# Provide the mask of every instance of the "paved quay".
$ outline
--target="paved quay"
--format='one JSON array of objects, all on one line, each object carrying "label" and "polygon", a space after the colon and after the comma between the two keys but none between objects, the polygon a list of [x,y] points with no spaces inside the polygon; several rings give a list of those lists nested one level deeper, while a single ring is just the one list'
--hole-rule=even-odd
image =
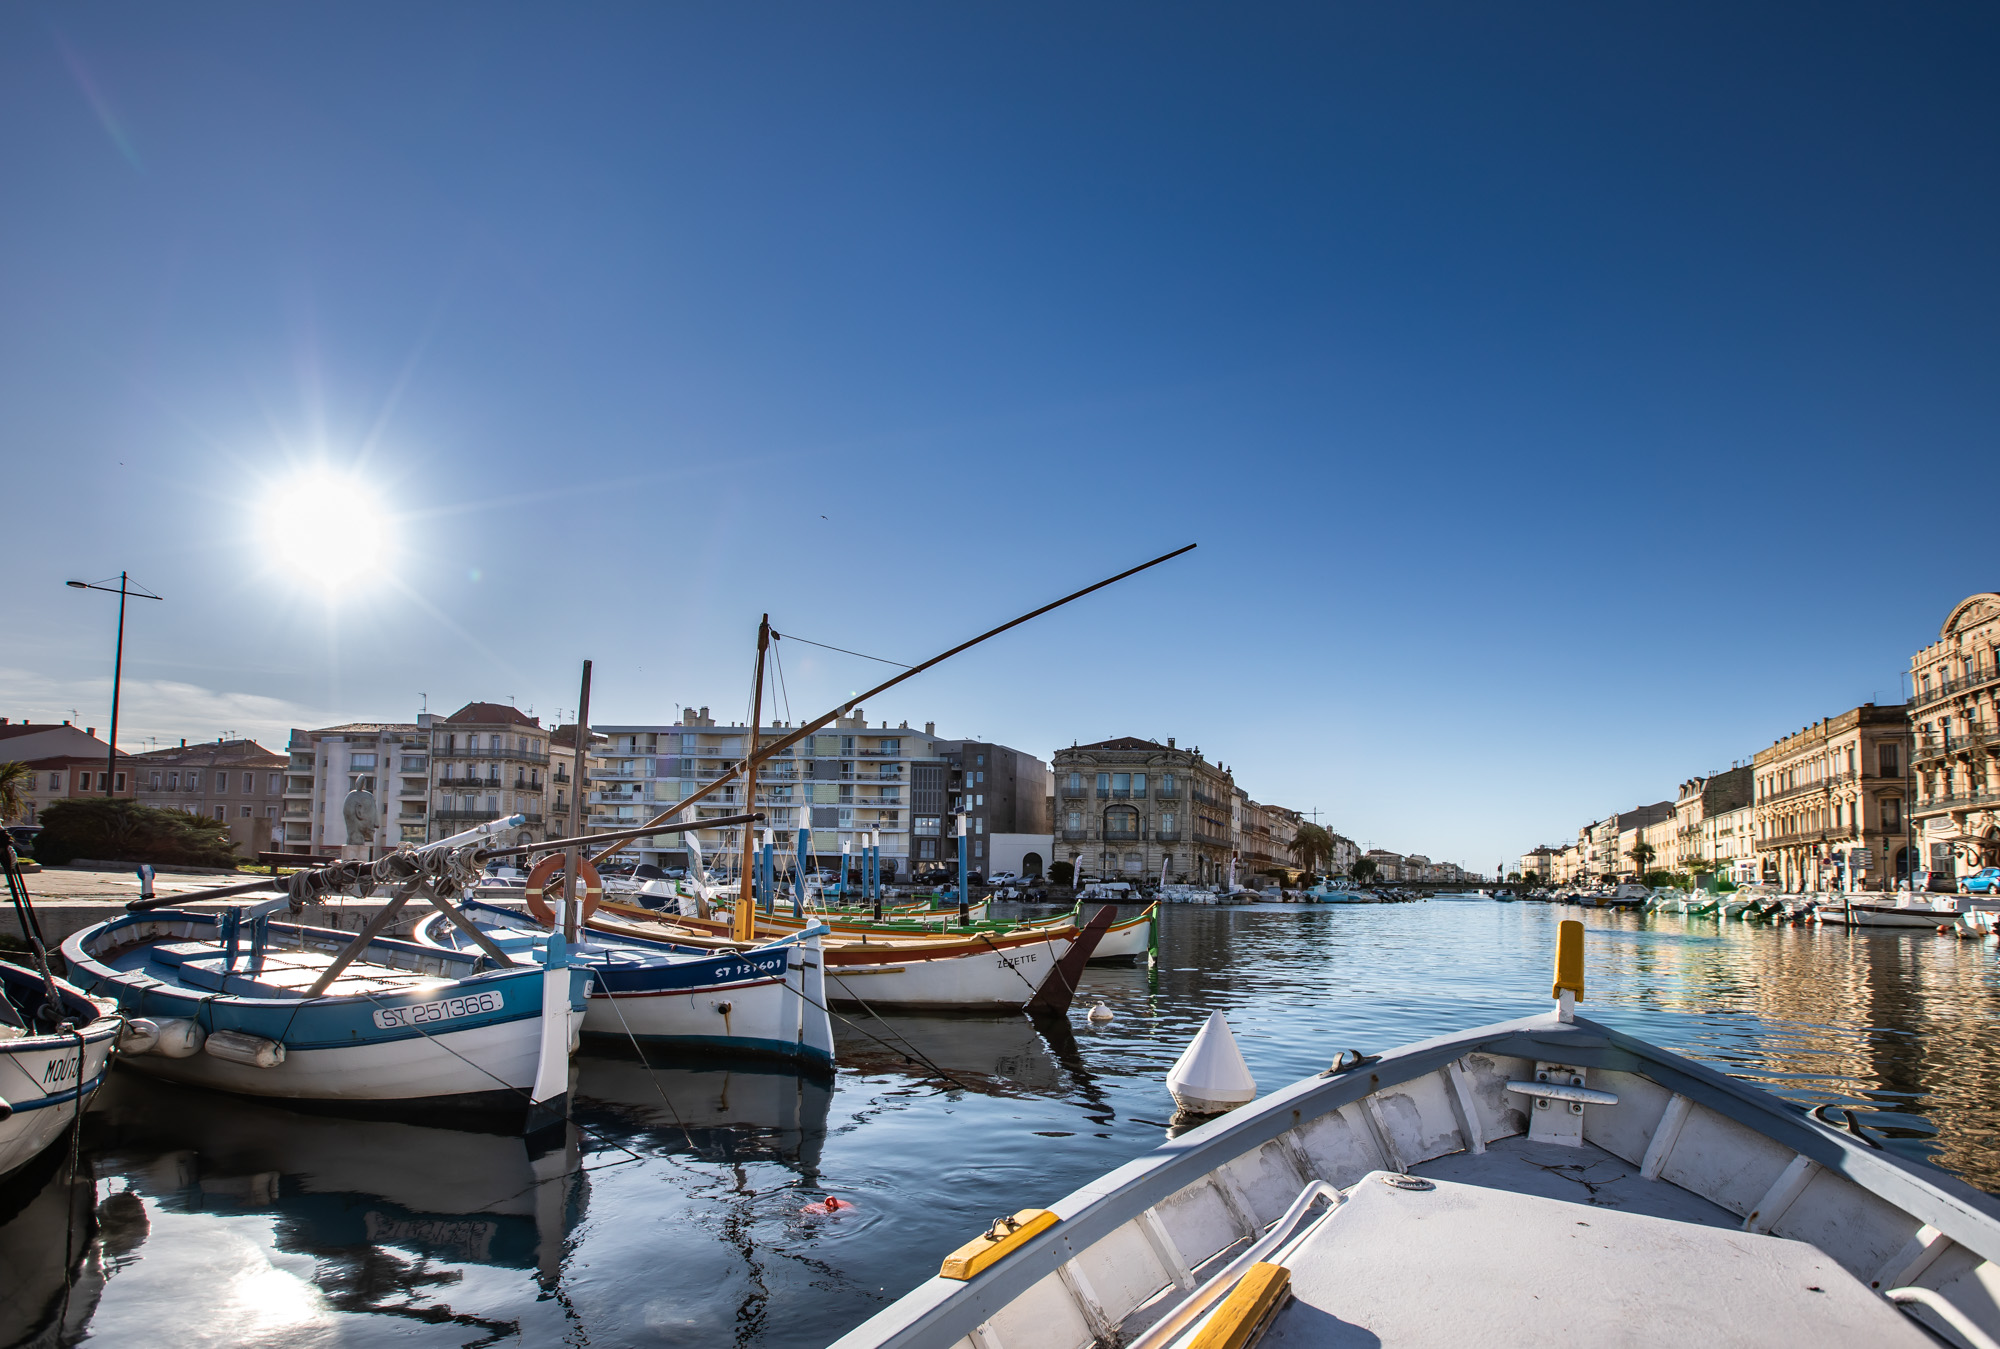
[{"label": "paved quay", "polygon": [[[45,939],[58,943],[80,929],[124,914],[126,903],[139,896],[140,885],[133,868],[50,867],[24,876]],[[384,906],[383,899],[340,899],[308,906],[299,920],[311,925],[357,930]],[[241,873],[162,872],[154,878],[155,896],[178,896],[246,881],[254,877]],[[18,937],[23,935],[11,902],[0,906],[0,933]],[[254,895],[189,905],[194,908],[219,909],[256,900]],[[430,911],[426,905],[410,910],[410,922]],[[392,932],[408,926],[399,921],[391,927]]]}]

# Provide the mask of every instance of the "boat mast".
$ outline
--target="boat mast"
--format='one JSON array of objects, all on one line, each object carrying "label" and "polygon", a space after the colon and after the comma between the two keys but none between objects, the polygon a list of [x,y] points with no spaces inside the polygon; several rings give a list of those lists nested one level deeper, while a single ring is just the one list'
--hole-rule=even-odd
[{"label": "boat mast", "polygon": [[[753,708],[744,768],[746,811],[754,812],[758,765],[762,756],[757,753],[761,713],[762,686],[766,656],[770,640],[770,624],[766,613],[760,622],[753,688]],[[746,824],[743,835],[744,840],[738,899],[733,917],[733,934],[736,941],[745,942],[753,941],[755,918],[754,874],[753,868],[756,831]]]},{"label": "boat mast", "polygon": [[[592,669],[592,662],[586,658],[582,666],[576,741],[572,758],[571,800],[568,821],[568,834],[572,839],[580,836],[584,789],[587,778],[587,748],[589,737],[589,715]],[[565,899],[563,925],[565,942],[574,943],[578,937],[579,908],[584,891],[580,878],[580,847],[573,845],[566,850],[564,868]]]}]

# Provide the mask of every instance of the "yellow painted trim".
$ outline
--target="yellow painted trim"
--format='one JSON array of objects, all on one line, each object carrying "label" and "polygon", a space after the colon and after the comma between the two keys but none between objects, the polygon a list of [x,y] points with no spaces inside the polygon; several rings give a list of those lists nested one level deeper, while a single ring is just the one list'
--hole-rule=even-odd
[{"label": "yellow painted trim", "polygon": [[1584,924],[1578,920],[1571,919],[1560,921],[1555,961],[1555,971],[1551,997],[1556,998],[1566,988],[1580,1001],[1584,995]]},{"label": "yellow painted trim", "polygon": [[1284,1266],[1260,1261],[1250,1268],[1189,1344],[1186,1349],[1245,1349],[1260,1339],[1274,1317],[1289,1299],[1289,1270]]},{"label": "yellow painted trim", "polygon": [[992,1229],[957,1249],[942,1262],[940,1276],[958,1280],[968,1280],[1042,1232],[1055,1225],[1059,1219],[1053,1211],[1044,1209],[1025,1209],[995,1223],[998,1234]]}]

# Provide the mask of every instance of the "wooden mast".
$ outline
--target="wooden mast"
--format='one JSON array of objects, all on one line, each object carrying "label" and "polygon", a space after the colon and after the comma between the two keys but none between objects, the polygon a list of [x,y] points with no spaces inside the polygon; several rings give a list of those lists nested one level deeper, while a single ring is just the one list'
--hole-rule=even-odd
[{"label": "wooden mast", "polygon": [[[761,757],[757,752],[761,717],[761,698],[765,661],[770,639],[770,625],[766,613],[760,622],[754,680],[752,719],[745,754],[745,812],[754,813],[757,770]],[[753,826],[745,825],[739,893],[733,919],[733,937],[741,943],[754,940],[756,910],[754,893],[756,832]]]},{"label": "wooden mast", "polygon": [[[759,762],[783,751],[862,705],[874,696],[971,647],[1062,606],[1194,549],[1197,545],[1189,544],[1042,606],[907,669],[774,742],[768,749],[759,750],[754,742],[746,748],[746,763],[753,758]],[[696,790],[669,810],[656,816],[649,824],[663,824],[730,782],[741,767]],[[617,850],[609,847],[591,859],[594,864],[603,862]],[[754,802],[746,802],[746,810],[754,810]],[[763,649],[760,644],[760,671]],[[768,631],[768,615],[763,628]]]},{"label": "wooden mast", "polygon": [[[586,658],[582,666],[576,741],[572,757],[572,788],[568,824],[569,835],[574,838],[580,834],[587,773],[587,751],[589,736],[589,713],[592,673],[592,662]],[[584,890],[580,877],[580,846],[573,845],[566,850],[564,874],[565,897],[563,925],[565,942],[577,942],[581,906]]]}]

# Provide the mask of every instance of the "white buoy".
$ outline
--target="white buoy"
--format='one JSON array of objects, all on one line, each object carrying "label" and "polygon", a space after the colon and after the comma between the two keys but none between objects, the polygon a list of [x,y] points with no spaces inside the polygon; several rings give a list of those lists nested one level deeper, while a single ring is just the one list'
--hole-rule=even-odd
[{"label": "white buoy", "polygon": [[1114,1019],[1114,1013],[1105,1003],[1101,1002],[1091,1008],[1087,1015],[1089,1021],[1096,1022],[1107,1022]]},{"label": "white buoy", "polygon": [[1166,1081],[1177,1107],[1192,1114],[1216,1114],[1231,1110],[1256,1098],[1256,1085],[1223,1014],[1219,1010],[1213,1014],[1169,1072]]}]

